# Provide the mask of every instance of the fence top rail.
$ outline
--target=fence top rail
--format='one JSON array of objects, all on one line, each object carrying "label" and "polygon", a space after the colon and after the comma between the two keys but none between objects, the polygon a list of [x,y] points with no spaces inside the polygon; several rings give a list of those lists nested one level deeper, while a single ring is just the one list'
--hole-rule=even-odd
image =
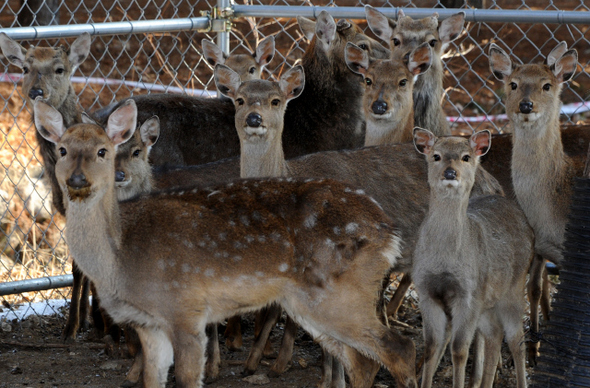
[{"label": "fence top rail", "polygon": [[131,21],[100,23],[29,27],[7,28],[0,28],[0,33],[4,33],[14,40],[43,39],[75,37],[85,32],[91,35],[118,35],[148,33],[179,31],[206,30],[210,27],[210,18],[206,16],[201,17],[153,20]]}]

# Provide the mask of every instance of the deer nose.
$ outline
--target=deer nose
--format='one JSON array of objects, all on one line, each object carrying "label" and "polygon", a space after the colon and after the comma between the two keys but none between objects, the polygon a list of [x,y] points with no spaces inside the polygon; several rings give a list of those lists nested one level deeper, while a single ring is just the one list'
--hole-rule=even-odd
[{"label": "deer nose", "polygon": [[260,114],[256,113],[251,113],[247,116],[246,121],[247,125],[251,127],[258,127],[260,126],[262,122],[262,118]]},{"label": "deer nose", "polygon": [[456,178],[456,172],[455,170],[451,168],[447,168],[444,172],[443,175],[446,180],[455,180]]},{"label": "deer nose", "polygon": [[532,112],[533,106],[533,102],[527,101],[520,102],[519,109],[521,113],[528,114]]},{"label": "deer nose", "polygon": [[35,100],[38,97],[42,97],[43,95],[43,91],[44,90],[36,88],[38,89],[31,89],[29,92],[29,96],[31,100]]},{"label": "deer nose", "polygon": [[124,171],[117,170],[115,174],[115,181],[117,182],[121,182],[125,181],[126,175]]},{"label": "deer nose", "polygon": [[67,180],[67,185],[75,189],[80,189],[88,185],[88,183],[84,174],[82,173],[80,174],[72,174]]},{"label": "deer nose", "polygon": [[385,114],[387,111],[388,106],[386,102],[382,100],[377,100],[373,102],[372,106],[372,110],[374,114],[381,115]]}]

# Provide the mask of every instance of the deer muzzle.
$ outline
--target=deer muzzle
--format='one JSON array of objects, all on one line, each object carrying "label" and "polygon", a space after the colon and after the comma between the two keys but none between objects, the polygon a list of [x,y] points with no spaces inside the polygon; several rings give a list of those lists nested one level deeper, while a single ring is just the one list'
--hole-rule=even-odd
[{"label": "deer muzzle", "polygon": [[44,95],[44,93],[42,89],[38,88],[33,88],[35,89],[31,89],[28,94],[29,98],[34,101],[37,97],[43,97]]},{"label": "deer muzzle", "polygon": [[383,100],[379,99],[375,101],[374,101],[371,107],[373,113],[377,115],[383,115],[387,113],[388,107],[388,103]]},{"label": "deer muzzle", "polygon": [[519,109],[520,113],[526,114],[530,114],[533,110],[533,102],[529,101],[521,101],[519,105]]},{"label": "deer muzzle", "polygon": [[74,173],[66,181],[67,189],[69,197],[73,201],[86,199],[90,195],[91,191],[91,186],[83,173],[78,174]]}]

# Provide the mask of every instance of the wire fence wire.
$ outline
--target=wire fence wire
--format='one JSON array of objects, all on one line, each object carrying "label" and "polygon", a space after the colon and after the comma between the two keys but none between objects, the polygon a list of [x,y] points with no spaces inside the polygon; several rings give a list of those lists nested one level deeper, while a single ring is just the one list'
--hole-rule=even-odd
[{"label": "wire fence wire", "polygon": [[[0,215],[0,283],[65,274],[71,271],[68,250],[63,237],[65,221],[51,206],[51,193],[43,178],[42,162],[38,153],[31,116],[31,107],[25,103],[19,85],[21,72],[0,55],[0,164]],[[578,51],[580,65],[574,79],[564,89],[562,100],[570,110],[562,116],[564,123],[575,124],[590,120],[586,105],[590,98],[590,35],[588,25],[490,22],[466,23],[465,32],[451,45],[445,56],[445,93],[442,102],[456,132],[467,132],[490,129],[500,132],[510,130],[503,117],[502,85],[490,75],[487,53],[490,42],[498,44],[523,63],[542,61],[555,45],[563,40]],[[91,54],[75,73],[72,81],[82,108],[91,112],[126,96],[164,91],[194,93],[202,90],[215,92],[212,69],[203,58],[200,41],[204,38],[214,40],[216,33],[176,32],[98,36],[93,37]],[[38,25],[67,25],[121,21],[142,21],[197,17],[217,6],[215,0],[9,0],[0,4],[0,27],[11,28]],[[231,52],[253,51],[259,41],[270,35],[275,35],[277,49],[276,57],[265,70],[265,78],[277,78],[301,58],[308,43],[299,30],[296,19],[276,16],[263,18],[245,17],[234,19],[230,35]],[[523,15],[532,10],[589,12],[590,8],[583,0],[524,0],[520,1],[460,0],[429,1],[415,0],[398,2],[380,1],[337,0],[316,2],[284,0],[268,1],[247,0],[235,4],[246,5],[362,7],[367,3],[375,7],[431,8],[433,12],[445,8],[464,8],[476,6],[486,9],[519,10]],[[32,302],[69,298],[69,288],[0,296],[6,311],[10,312],[18,303],[30,307]],[[31,44],[48,46],[69,45],[73,40],[50,39],[20,42],[25,47]],[[365,20],[355,20],[371,35]]]}]

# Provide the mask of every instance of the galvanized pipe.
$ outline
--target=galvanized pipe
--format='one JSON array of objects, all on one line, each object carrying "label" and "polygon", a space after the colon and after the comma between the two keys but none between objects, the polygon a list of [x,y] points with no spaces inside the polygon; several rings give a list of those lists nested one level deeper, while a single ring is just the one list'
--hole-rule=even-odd
[{"label": "galvanized pipe", "polygon": [[0,296],[30,292],[66,287],[71,287],[73,284],[73,274],[63,275],[47,277],[17,281],[0,283]]},{"label": "galvanized pipe", "polygon": [[[230,33],[225,31],[221,32],[218,32],[216,39],[217,44],[220,49],[228,56],[230,52]],[[230,0],[217,0],[217,6],[219,10],[223,10],[231,6]]]},{"label": "galvanized pipe", "polygon": [[188,18],[157,20],[132,21],[105,23],[79,24],[51,26],[8,28],[0,29],[0,33],[5,33],[11,38],[15,40],[42,39],[74,37],[86,32],[92,35],[118,35],[148,33],[179,31],[188,31],[206,29],[210,26],[210,17],[197,17],[195,18]]},{"label": "galvanized pipe", "polygon": [[[590,12],[566,11],[506,10],[468,9],[403,8],[403,13],[416,19],[430,16],[434,12],[438,13],[440,19],[445,19],[458,12],[466,12],[466,21],[475,22],[496,22],[562,24],[590,24]],[[288,6],[240,5],[233,5],[235,17],[278,17],[293,18],[299,15],[310,18],[315,18],[323,9],[331,14],[334,18],[365,19],[365,12],[363,7],[352,7]],[[393,7],[376,8],[390,18],[397,18],[398,11],[402,8]]]}]

